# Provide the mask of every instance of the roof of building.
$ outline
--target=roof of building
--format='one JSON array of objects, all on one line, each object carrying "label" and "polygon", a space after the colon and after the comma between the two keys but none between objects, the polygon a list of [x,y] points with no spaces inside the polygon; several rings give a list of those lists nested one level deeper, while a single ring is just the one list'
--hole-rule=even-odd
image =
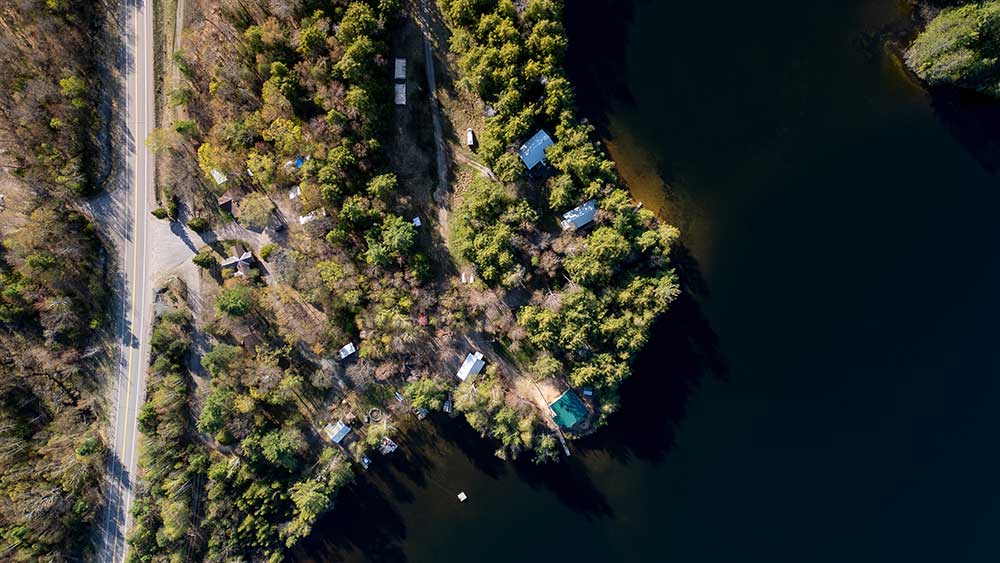
[{"label": "roof of building", "polygon": [[521,146],[518,152],[525,165],[529,170],[545,160],[545,150],[554,144],[550,136],[543,130],[539,130],[534,136]]},{"label": "roof of building", "polygon": [[253,261],[253,256],[251,252],[246,251],[239,255],[227,258],[221,262],[221,267],[226,268],[226,267],[235,266],[241,263],[247,263]]},{"label": "roof of building", "polygon": [[471,375],[476,375],[481,372],[481,371],[484,366],[483,355],[481,352],[469,353],[460,369],[458,371],[456,375],[460,380],[464,381]]},{"label": "roof of building", "polygon": [[229,178],[222,172],[217,169],[211,169],[211,175],[214,181],[219,185],[224,184]]},{"label": "roof of building", "polygon": [[349,342],[344,346],[340,349],[338,354],[340,359],[344,359],[353,354],[356,353],[357,350],[353,342]]},{"label": "roof of building", "polygon": [[554,421],[561,427],[568,430],[582,422],[588,415],[588,411],[586,407],[577,395],[571,389],[567,389],[557,400],[550,404]]},{"label": "roof of building", "polygon": [[336,424],[328,424],[324,429],[329,438],[335,443],[339,444],[348,434],[352,429],[342,421],[338,420]]},{"label": "roof of building", "polygon": [[573,228],[578,229],[583,227],[593,221],[597,211],[596,204],[596,200],[592,199],[568,212],[563,214],[561,224],[563,229]]},{"label": "roof of building", "polygon": [[407,63],[406,59],[402,58],[396,58],[394,62],[394,79],[401,80],[406,78],[406,67]]},{"label": "roof of building", "polygon": [[396,105],[406,105],[406,83],[398,83],[394,85],[394,101]]}]

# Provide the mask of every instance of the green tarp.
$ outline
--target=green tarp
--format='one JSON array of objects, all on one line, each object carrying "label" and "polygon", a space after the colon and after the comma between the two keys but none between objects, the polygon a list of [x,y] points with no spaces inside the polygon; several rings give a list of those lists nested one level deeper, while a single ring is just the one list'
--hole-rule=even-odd
[{"label": "green tarp", "polygon": [[588,415],[588,411],[586,407],[575,393],[571,390],[567,390],[555,401],[550,406],[555,422],[561,427],[565,429],[571,429],[585,419]]}]

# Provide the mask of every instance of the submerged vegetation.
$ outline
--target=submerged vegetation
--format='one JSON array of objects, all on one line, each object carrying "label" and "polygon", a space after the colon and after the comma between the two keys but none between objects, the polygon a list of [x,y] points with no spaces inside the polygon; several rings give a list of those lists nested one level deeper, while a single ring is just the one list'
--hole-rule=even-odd
[{"label": "submerged vegetation", "polygon": [[1000,96],[1000,1],[988,0],[945,9],[932,19],[906,51],[905,58],[907,65],[922,79],[932,86],[949,85],[973,90],[993,96]]}]

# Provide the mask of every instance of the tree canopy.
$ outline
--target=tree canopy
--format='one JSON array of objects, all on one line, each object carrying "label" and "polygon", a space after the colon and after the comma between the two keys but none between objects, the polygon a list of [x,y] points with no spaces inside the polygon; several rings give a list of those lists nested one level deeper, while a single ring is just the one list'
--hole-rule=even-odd
[{"label": "tree canopy", "polygon": [[917,37],[905,53],[906,64],[921,78],[931,85],[951,85],[974,90],[994,96],[1000,96],[1000,18],[1000,0],[988,0],[942,10]]}]

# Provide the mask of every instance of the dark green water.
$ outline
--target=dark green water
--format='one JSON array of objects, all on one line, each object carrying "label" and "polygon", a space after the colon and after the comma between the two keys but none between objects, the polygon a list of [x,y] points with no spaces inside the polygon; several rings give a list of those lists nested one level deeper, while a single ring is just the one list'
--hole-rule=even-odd
[{"label": "dark green water", "polygon": [[[899,68],[886,45],[904,34],[911,21],[904,4],[889,0],[779,1],[757,5],[729,0],[712,2],[569,0],[570,64],[584,111],[604,133],[638,197],[683,227],[690,252],[684,270],[697,298],[683,300],[659,325],[623,393],[623,409],[608,430],[582,443],[569,462],[549,469],[495,461],[489,448],[459,424],[443,424],[412,437],[400,456],[347,495],[295,555],[300,561],[492,561],[865,562],[905,561],[992,562],[1000,560],[1000,455],[995,434],[1000,427],[1000,347],[997,342],[1000,295],[997,158],[1000,120],[996,106],[946,93],[928,94]],[[464,505],[454,499],[460,489],[471,497]]]}]

